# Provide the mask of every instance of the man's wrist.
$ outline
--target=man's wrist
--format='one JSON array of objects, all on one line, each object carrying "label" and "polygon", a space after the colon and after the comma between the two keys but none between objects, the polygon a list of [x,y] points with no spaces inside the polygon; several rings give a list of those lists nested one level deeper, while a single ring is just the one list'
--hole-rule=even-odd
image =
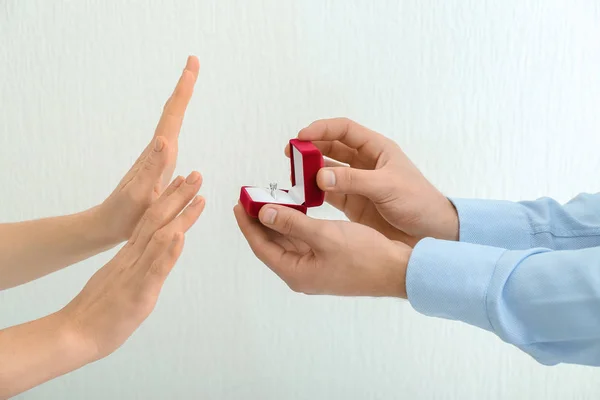
[{"label": "man's wrist", "polygon": [[392,278],[390,281],[391,286],[387,289],[393,297],[407,298],[406,285],[406,275],[408,263],[413,249],[401,242],[392,242],[393,248],[390,254],[390,269],[392,272]]},{"label": "man's wrist", "polygon": [[459,241],[459,234],[460,230],[459,225],[459,219],[458,212],[453,202],[446,198],[446,203],[443,209],[443,213],[439,220],[439,224],[441,228],[439,234],[432,236],[438,239],[449,241]]}]

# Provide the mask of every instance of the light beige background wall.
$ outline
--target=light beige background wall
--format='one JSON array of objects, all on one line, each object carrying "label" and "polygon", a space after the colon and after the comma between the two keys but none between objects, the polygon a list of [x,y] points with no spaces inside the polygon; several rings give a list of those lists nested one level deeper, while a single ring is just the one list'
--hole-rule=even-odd
[{"label": "light beige background wall", "polygon": [[[399,142],[430,179],[449,195],[528,200],[546,194],[565,201],[580,191],[597,191],[600,186],[600,4],[594,0],[438,0],[303,0],[62,1],[0,0],[0,220],[9,221],[75,212],[102,201],[152,135],[159,113],[189,52],[199,56],[202,63],[201,77],[181,135],[180,174],[195,168],[203,172],[208,206],[198,226],[190,233],[184,255],[166,285],[156,311],[124,347],[113,356],[21,395],[25,399],[597,399],[600,395],[599,370],[573,366],[543,367],[488,333],[461,324],[421,317],[404,301],[310,297],[294,294],[256,259],[237,230],[231,211],[241,185],[287,181],[289,167],[282,151],[287,140],[315,118],[346,115],[380,131]],[[95,258],[31,284],[0,293],[0,325],[4,327],[48,314],[68,302],[112,253]],[[328,218],[340,217],[328,207],[315,213]]]}]

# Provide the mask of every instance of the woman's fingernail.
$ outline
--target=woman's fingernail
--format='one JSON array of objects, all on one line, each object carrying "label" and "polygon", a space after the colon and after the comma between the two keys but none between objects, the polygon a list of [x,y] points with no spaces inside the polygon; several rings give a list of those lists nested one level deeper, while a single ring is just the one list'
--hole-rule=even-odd
[{"label": "woman's fingernail", "polygon": [[199,204],[200,204],[202,197],[200,196],[196,196],[193,200],[191,204],[191,206],[195,206]]},{"label": "woman's fingernail", "polygon": [[177,188],[178,187],[183,183],[184,179],[182,176],[178,176],[175,180],[174,179],[173,186]]},{"label": "woman's fingernail", "polygon": [[195,171],[194,171],[187,177],[186,182],[186,183],[191,184],[196,183],[198,180],[200,176],[200,174]]},{"label": "woman's fingernail", "polygon": [[158,137],[160,138],[156,138],[154,144],[154,150],[157,152],[163,151],[162,150],[164,146],[164,142],[163,142],[162,138]]},{"label": "woman's fingernail", "polygon": [[277,215],[277,211],[276,210],[272,208],[268,208],[262,215],[262,221],[267,224],[271,225],[274,224]]},{"label": "woman's fingernail", "polygon": [[324,184],[326,188],[331,188],[335,187],[336,183],[336,177],[334,172],[330,170],[324,170],[323,174],[322,172],[323,180]]}]

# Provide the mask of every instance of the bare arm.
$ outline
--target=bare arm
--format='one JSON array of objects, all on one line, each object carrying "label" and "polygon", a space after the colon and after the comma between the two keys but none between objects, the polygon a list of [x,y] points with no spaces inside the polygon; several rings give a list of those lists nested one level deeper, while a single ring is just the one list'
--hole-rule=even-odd
[{"label": "bare arm", "polygon": [[[149,205],[158,197],[173,174],[177,157],[178,139],[184,115],[192,95],[199,70],[198,59],[190,56],[173,93],[167,101],[152,140],[110,196],[100,205],[87,211],[72,215],[8,224],[0,224],[0,290],[16,286],[38,278],[78,262],[108,249],[127,239]],[[157,170],[161,173],[156,177]]]},{"label": "bare arm", "polygon": [[0,331],[0,399],[6,399],[52,379],[109,355],[122,345],[153,310],[164,282],[179,256],[183,248],[185,234],[197,220],[204,208],[204,199],[196,195],[201,185],[201,175],[194,171],[186,182],[181,178],[177,178],[146,212],[137,229],[128,242],[113,259],[95,273],[80,293],[62,310],[40,319]]},{"label": "bare arm", "polygon": [[67,328],[67,324],[59,312],[40,319],[5,329],[0,332],[0,357],[2,361],[0,368],[0,399],[6,399],[32,387],[37,383],[44,382],[68,372],[86,364],[91,361],[90,352],[79,339]]},{"label": "bare arm", "polygon": [[99,207],[78,214],[16,223],[0,224],[0,289],[6,289],[35,279],[87,258],[110,248],[118,243],[116,237],[111,237],[111,233],[107,230],[103,229],[104,223],[101,219],[101,213]]}]

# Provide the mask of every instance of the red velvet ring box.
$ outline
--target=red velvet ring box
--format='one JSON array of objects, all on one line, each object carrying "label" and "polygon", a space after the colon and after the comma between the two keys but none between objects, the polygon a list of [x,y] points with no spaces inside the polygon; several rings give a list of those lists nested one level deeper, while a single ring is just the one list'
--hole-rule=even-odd
[{"label": "red velvet ring box", "polygon": [[308,207],[316,207],[323,204],[325,193],[317,186],[317,174],[324,164],[324,160],[320,151],[313,143],[292,139],[290,143],[290,153],[292,188],[288,190],[276,189],[273,197],[269,188],[247,186],[241,187],[240,201],[247,213],[252,217],[257,218],[260,210],[265,204],[276,204],[286,206],[306,213]]}]

